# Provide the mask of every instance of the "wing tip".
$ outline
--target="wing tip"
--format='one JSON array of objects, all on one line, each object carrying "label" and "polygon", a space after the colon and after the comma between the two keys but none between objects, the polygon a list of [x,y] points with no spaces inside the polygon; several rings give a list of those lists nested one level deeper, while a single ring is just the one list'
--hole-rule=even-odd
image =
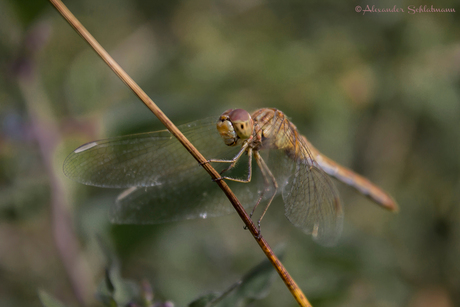
[{"label": "wing tip", "polygon": [[87,143],[81,146],[76,149],[75,149],[73,153],[77,154],[85,151],[94,147],[98,145],[99,144],[95,141],[89,143]]},{"label": "wing tip", "polygon": [[120,194],[118,196],[116,200],[117,204],[120,200],[121,201],[127,197],[138,189],[138,187],[131,187],[125,190]]}]

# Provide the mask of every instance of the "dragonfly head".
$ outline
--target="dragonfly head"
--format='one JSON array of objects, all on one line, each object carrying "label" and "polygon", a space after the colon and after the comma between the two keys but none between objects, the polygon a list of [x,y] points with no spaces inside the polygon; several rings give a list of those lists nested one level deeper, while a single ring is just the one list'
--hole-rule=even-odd
[{"label": "dragonfly head", "polygon": [[224,112],[220,117],[217,123],[217,129],[221,136],[224,140],[225,144],[229,146],[233,146],[238,144],[240,140],[245,140],[249,138],[253,133],[253,121],[249,113],[242,109],[231,109]]}]

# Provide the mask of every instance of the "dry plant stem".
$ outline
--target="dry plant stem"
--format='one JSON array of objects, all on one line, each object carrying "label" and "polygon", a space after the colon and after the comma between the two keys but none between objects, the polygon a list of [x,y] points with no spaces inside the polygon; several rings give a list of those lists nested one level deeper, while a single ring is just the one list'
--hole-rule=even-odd
[{"label": "dry plant stem", "polygon": [[120,78],[142,101],[193,156],[204,168],[216,182],[224,192],[266,255],[275,267],[281,277],[300,306],[312,306],[305,296],[266,242],[260,234],[258,230],[236,197],[230,189],[224,180],[219,180],[221,176],[207,161],[201,154],[185,137],[180,131],[166,116],[147,95],[124,71],[81,24],[65,6],[60,0],[50,0],[50,1],[75,30],[82,36],[108,65]]}]

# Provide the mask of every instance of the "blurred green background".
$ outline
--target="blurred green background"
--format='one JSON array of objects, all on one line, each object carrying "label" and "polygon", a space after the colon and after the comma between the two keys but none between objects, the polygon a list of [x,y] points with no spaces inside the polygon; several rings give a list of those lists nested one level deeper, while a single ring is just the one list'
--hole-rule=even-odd
[{"label": "blurred green background", "polygon": [[[460,2],[452,1],[425,2],[421,1],[382,2],[223,0],[173,1],[120,0],[68,1],[64,3],[176,124],[182,124],[238,107],[251,111],[263,107],[277,107],[286,113],[305,136],[323,153],[373,180],[393,195],[402,208],[397,216],[381,209],[351,189],[338,183],[345,210],[344,232],[337,247],[322,248],[284,219],[282,199],[276,198],[263,222],[263,235],[272,246],[286,244],[285,265],[314,306],[460,306]],[[235,214],[215,219],[187,221],[151,226],[115,226],[108,223],[108,209],[120,191],[86,187],[64,177],[61,166],[67,154],[85,142],[110,136],[163,129],[160,123],[92,51],[47,1],[21,0],[0,0],[0,306],[41,306],[36,292],[41,288],[71,306],[100,306],[94,297],[98,283],[102,280],[107,262],[97,242],[98,235],[119,256],[122,276],[137,281],[150,280],[157,300],[170,300],[182,307],[207,291],[223,291],[265,257]],[[252,306],[297,306],[284,284],[277,278],[268,296]],[[401,7],[404,13],[355,13],[355,6]],[[408,5],[455,8],[456,13],[408,13]]]}]

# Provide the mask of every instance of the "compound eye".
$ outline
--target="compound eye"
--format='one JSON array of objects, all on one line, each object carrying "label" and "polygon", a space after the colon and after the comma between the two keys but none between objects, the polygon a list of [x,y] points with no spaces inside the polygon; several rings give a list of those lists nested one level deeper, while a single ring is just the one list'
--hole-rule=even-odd
[{"label": "compound eye", "polygon": [[228,115],[231,122],[238,137],[242,139],[248,139],[253,133],[253,121],[249,113],[246,111],[242,109],[236,109],[231,111]]}]

